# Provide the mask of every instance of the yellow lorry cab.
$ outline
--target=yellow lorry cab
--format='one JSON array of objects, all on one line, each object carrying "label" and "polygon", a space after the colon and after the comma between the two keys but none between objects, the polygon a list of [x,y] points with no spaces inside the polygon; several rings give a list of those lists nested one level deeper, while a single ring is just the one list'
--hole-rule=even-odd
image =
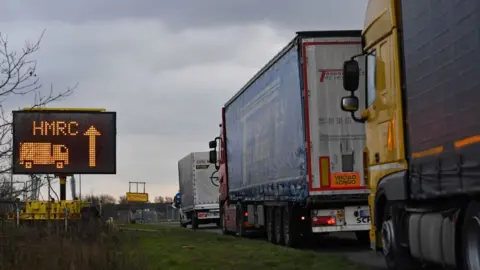
[{"label": "yellow lorry cab", "polygon": [[[364,174],[370,189],[369,204],[372,215],[370,238],[372,248],[383,253],[389,269],[403,270],[426,269],[460,269],[469,270],[480,269],[480,112],[478,105],[480,98],[480,0],[450,0],[369,0],[362,35],[362,53],[344,62],[343,75],[344,88],[351,94],[341,99],[341,108],[352,115],[354,120],[365,124],[366,142],[364,152]],[[365,110],[358,111],[362,105],[356,95],[359,84],[364,81],[366,94]]]}]

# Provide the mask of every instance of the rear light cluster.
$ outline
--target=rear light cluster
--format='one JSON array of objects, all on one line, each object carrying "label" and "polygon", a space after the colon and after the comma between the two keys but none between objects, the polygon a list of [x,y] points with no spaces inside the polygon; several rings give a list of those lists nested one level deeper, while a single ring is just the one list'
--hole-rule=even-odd
[{"label": "rear light cluster", "polygon": [[311,220],[312,226],[340,226],[344,225],[345,221],[345,214],[344,210],[335,210],[331,209],[333,210],[313,210],[311,211],[311,215],[312,219]]},{"label": "rear light cluster", "polygon": [[336,225],[336,217],[324,216],[319,216],[317,217],[313,217],[312,220],[313,225]]}]

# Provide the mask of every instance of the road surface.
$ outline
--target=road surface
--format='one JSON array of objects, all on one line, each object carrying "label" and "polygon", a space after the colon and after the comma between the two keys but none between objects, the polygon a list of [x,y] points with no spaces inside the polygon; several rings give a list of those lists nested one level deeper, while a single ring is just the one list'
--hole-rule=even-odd
[{"label": "road surface", "polygon": [[[342,254],[344,255],[353,262],[371,267],[372,270],[387,270],[383,257],[375,253],[367,246],[361,245],[356,239],[354,233],[335,233],[328,236],[322,236],[317,238],[313,247],[309,248],[318,252]],[[215,233],[221,234],[221,230],[217,227],[213,225],[200,225],[199,231]],[[170,223],[162,223],[162,225],[169,226],[179,226],[178,222]],[[192,227],[188,226],[189,230]]]}]

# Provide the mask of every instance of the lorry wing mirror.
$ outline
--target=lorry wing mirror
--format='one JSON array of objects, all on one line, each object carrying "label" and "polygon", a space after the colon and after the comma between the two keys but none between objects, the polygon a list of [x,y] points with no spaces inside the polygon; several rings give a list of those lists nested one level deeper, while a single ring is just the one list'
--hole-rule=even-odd
[{"label": "lorry wing mirror", "polygon": [[343,86],[345,90],[350,91],[352,92],[357,90],[359,86],[359,82],[360,72],[359,65],[357,61],[352,59],[353,60],[348,60],[344,62],[343,69]]},{"label": "lorry wing mirror", "polygon": [[209,151],[209,162],[213,164],[216,164],[217,162],[217,152],[216,150],[213,150]]},{"label": "lorry wing mirror", "polygon": [[347,97],[342,97],[341,102],[341,108],[343,111],[350,112],[354,112],[358,110],[359,108],[359,99],[355,96],[345,96]]},{"label": "lorry wing mirror", "polygon": [[210,149],[214,149],[217,147],[217,143],[216,140],[213,140],[209,142],[209,147]]}]

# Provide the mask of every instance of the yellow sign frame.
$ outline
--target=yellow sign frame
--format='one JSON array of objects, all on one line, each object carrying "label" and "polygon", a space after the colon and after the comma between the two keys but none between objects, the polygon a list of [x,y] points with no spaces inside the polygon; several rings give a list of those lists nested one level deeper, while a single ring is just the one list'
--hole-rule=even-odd
[{"label": "yellow sign frame", "polygon": [[129,202],[148,202],[149,200],[149,194],[147,193],[141,193],[127,192],[126,195],[126,201]]},{"label": "yellow sign frame", "polygon": [[42,108],[38,107],[38,108],[35,107],[33,108],[26,107],[22,109],[25,111],[82,111],[89,112],[87,111],[96,112],[104,112],[107,110],[104,108]]}]

